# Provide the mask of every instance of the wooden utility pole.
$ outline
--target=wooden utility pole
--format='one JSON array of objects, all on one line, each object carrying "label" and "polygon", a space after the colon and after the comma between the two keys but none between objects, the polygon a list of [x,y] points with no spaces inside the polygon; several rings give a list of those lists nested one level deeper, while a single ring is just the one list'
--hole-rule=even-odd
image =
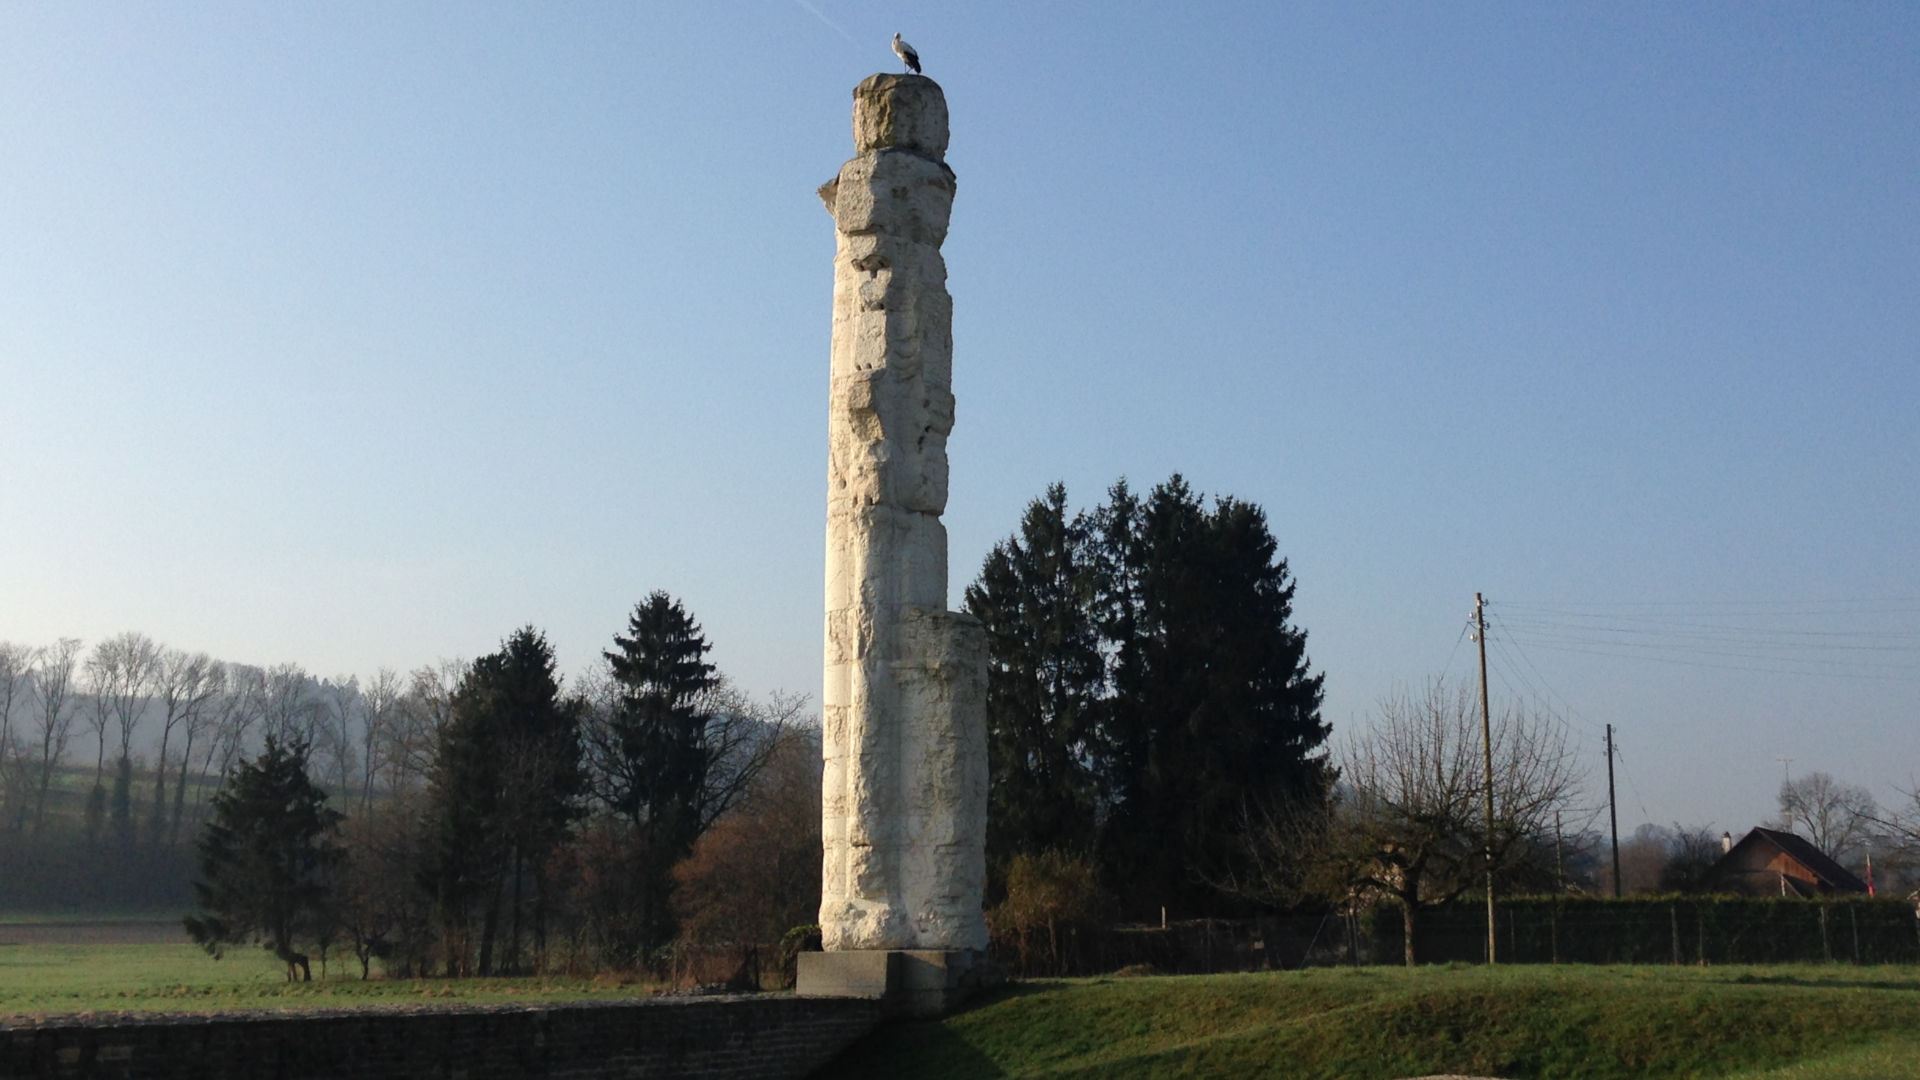
[{"label": "wooden utility pole", "polygon": [[1621,897],[1621,881],[1618,857],[1619,853],[1617,817],[1615,798],[1614,771],[1614,758],[1612,734],[1612,726],[1609,722],[1606,726],[1606,751],[1608,766],[1609,808],[1612,846],[1612,866],[1613,894],[1615,898]]},{"label": "wooden utility pole", "polygon": [[1564,896],[1566,892],[1565,870],[1563,850],[1563,836],[1561,810],[1555,809],[1555,846],[1556,868],[1556,893],[1560,896]]},{"label": "wooden utility pole", "polygon": [[1484,794],[1485,828],[1483,848],[1486,878],[1487,936],[1487,959],[1489,964],[1496,964],[1496,911],[1495,907],[1493,833],[1494,826],[1493,775],[1490,730],[1490,714],[1486,658],[1486,636],[1483,595],[1477,592],[1474,611],[1479,655],[1484,768]]}]

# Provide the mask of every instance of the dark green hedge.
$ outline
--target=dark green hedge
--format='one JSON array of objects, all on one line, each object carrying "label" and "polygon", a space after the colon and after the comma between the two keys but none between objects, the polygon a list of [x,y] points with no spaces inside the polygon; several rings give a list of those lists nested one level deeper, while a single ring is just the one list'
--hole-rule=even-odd
[{"label": "dark green hedge", "polygon": [[[1499,960],[1518,963],[1772,963],[1793,962],[1920,963],[1920,925],[1912,901],[1892,898],[1849,898],[1826,900],[1716,896],[1669,896],[1614,899],[1540,897],[1503,899],[1497,905]],[[1461,902],[1421,911],[1415,931],[1420,962],[1483,962],[1486,950],[1485,903]],[[1371,911],[1367,925],[1374,960],[1394,963],[1402,954],[1402,915],[1398,906],[1382,905]]]}]

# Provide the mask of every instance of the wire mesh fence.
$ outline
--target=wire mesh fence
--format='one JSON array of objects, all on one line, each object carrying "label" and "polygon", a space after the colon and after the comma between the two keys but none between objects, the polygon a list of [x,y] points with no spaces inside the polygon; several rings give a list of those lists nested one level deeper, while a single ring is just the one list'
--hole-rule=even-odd
[{"label": "wire mesh fence", "polygon": [[[1831,962],[1867,964],[1920,962],[1920,920],[1912,903],[1902,899],[1857,898],[1823,899],[1676,896],[1620,899],[1566,898],[1520,898],[1496,905],[1495,941],[1500,961],[1515,963],[1604,963],[1745,964]],[[1422,912],[1416,921],[1416,953],[1421,962],[1484,962],[1487,950],[1487,921],[1483,904],[1444,905]],[[1376,962],[1401,958],[1402,920],[1399,910],[1380,908],[1368,914],[1368,936]]]},{"label": "wire mesh fence", "polygon": [[[1857,898],[1822,900],[1679,896],[1620,899],[1566,898],[1513,898],[1496,904],[1499,962],[1621,964],[1920,963],[1920,918],[1910,900]],[[1010,975],[1036,977],[1133,971],[1178,974],[1291,969],[1307,966],[1398,964],[1405,962],[1403,916],[1398,905],[1384,904],[1363,911],[1298,914],[1249,919],[1198,919],[1153,926],[1080,927],[1034,932],[1021,941],[995,939],[993,956]],[[1485,904],[1464,902],[1423,909],[1416,917],[1416,955],[1420,963],[1484,962],[1488,946]]]}]

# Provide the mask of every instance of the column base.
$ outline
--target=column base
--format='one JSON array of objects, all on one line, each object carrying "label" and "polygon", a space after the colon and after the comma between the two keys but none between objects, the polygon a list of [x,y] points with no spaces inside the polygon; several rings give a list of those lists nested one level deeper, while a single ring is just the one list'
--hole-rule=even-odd
[{"label": "column base", "polygon": [[932,1018],[949,1014],[976,990],[990,984],[985,954],[972,950],[846,950],[826,952],[803,952],[798,955],[796,994],[806,996],[867,998],[880,1000],[887,1015]]}]

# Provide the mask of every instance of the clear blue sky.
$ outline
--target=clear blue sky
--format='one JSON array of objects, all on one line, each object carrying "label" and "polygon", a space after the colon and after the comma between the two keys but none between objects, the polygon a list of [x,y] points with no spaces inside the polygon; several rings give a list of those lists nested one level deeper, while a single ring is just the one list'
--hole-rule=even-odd
[{"label": "clear blue sky", "polygon": [[520,623],[544,627],[570,673],[586,668],[643,594],[667,588],[702,618],[723,668],[750,690],[818,690],[832,226],[812,192],[850,155],[849,92],[903,31],[949,95],[959,196],[947,252],[956,311],[951,597],[1050,480],[1088,505],[1119,475],[1145,487],[1179,470],[1198,488],[1262,503],[1299,582],[1297,611],[1337,729],[1352,728],[1394,685],[1473,673],[1461,632],[1476,589],[1492,601],[1495,691],[1545,692],[1561,705],[1602,793],[1601,725],[1620,728],[1623,819],[1746,827],[1769,813],[1785,756],[1890,796],[1920,769],[1920,15],[1915,4],[951,4],[760,0],[695,4],[6,4],[0,23],[0,637],[35,644],[133,629],[223,658],[353,675],[487,652]]}]

